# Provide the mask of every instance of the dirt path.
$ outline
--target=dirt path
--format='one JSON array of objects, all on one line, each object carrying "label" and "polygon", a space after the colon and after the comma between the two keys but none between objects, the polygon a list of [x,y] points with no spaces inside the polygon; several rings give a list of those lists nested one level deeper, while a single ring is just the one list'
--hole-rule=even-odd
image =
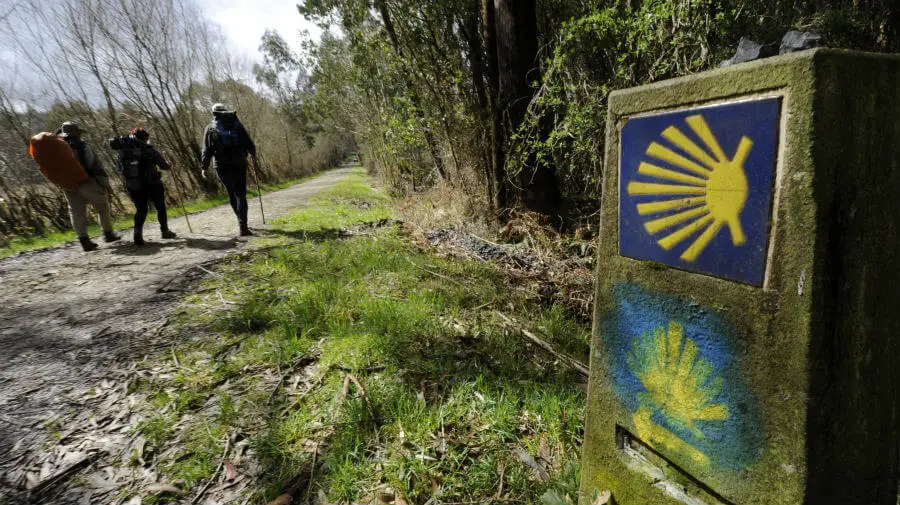
[{"label": "dirt path", "polygon": [[[123,233],[126,239],[86,255],[74,244],[0,260],[0,445],[0,504],[4,487],[16,485],[23,475],[22,468],[53,430],[54,420],[70,419],[85,407],[82,397],[110,374],[112,368],[171,344],[161,331],[184,291],[207,272],[206,267],[246,243],[235,238],[237,227],[233,212],[227,205],[190,216],[194,234],[189,234],[183,218],[173,219],[171,224],[179,239],[160,241],[157,224],[151,222],[144,230],[149,245],[138,249],[130,242],[130,230]],[[350,171],[345,167],[292,187],[264,196],[266,218],[274,218],[305,202],[310,196],[336,183]],[[250,203],[251,226],[261,226],[257,199]]]}]

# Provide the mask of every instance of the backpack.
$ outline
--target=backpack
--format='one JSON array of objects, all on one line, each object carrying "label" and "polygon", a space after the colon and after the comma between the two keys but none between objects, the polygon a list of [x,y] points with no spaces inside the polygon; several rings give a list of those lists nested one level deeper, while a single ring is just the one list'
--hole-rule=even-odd
[{"label": "backpack", "polygon": [[153,158],[148,146],[142,141],[131,135],[111,138],[109,142],[110,148],[118,153],[117,166],[118,171],[122,175],[127,189],[133,191],[142,190],[147,184],[152,183],[155,175]]},{"label": "backpack", "polygon": [[42,132],[31,138],[29,148],[30,155],[36,161],[41,172],[48,181],[66,189],[73,189],[88,180],[89,176],[82,165],[78,160],[74,152],[67,142],[52,133]]},{"label": "backpack", "polygon": [[240,123],[235,112],[224,112],[216,114],[215,121],[216,134],[220,150],[223,154],[232,155],[238,154],[244,156],[242,141],[240,134]]}]

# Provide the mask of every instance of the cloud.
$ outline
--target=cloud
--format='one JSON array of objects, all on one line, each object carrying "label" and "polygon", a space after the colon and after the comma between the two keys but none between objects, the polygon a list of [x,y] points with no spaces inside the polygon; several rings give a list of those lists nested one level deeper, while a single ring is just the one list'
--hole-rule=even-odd
[{"label": "cloud", "polygon": [[198,0],[198,4],[208,18],[219,24],[240,55],[252,61],[260,61],[262,57],[258,50],[261,38],[266,29],[275,29],[297,51],[300,47],[300,30],[307,30],[314,39],[319,39],[322,30],[302,17],[297,10],[296,1],[290,0]]}]

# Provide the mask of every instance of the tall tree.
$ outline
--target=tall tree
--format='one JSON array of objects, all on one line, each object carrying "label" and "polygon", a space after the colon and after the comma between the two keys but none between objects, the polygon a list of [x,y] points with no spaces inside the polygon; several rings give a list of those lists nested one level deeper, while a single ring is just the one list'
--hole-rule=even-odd
[{"label": "tall tree", "polygon": [[[540,71],[537,60],[538,44],[536,0],[495,0],[495,14],[498,81],[498,105],[502,113],[506,149],[524,121],[528,107],[534,93],[531,83],[540,81]],[[559,191],[553,166],[548,163],[540,163],[532,156],[526,159],[523,167],[518,172],[518,183],[521,202],[527,209],[549,215],[555,215],[559,207]]]},{"label": "tall tree", "polygon": [[393,48],[404,70],[403,74],[407,80],[407,85],[414,110],[423,128],[424,136],[436,168],[440,176],[445,180],[449,180],[449,176],[444,165],[433,131],[422,113],[421,101],[411,77],[414,73],[410,71],[408,60],[395,30],[390,11],[385,0],[375,0],[375,5],[381,17]]},{"label": "tall tree", "polygon": [[496,31],[496,14],[494,0],[481,0],[483,35],[484,44],[487,55],[486,64],[490,117],[490,136],[491,170],[494,183],[493,196],[496,210],[502,214],[509,204],[509,188],[504,166],[503,136],[502,117],[498,98],[499,78],[498,73]]}]

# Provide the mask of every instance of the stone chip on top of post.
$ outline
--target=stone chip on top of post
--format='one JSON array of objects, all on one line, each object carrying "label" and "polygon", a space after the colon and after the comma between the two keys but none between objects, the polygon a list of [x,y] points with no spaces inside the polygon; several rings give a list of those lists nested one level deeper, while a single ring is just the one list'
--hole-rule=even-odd
[{"label": "stone chip on top of post", "polygon": [[813,504],[896,505],[900,447],[900,359],[900,57],[824,49],[813,49],[616,92],[610,95],[591,364],[582,477],[583,501],[590,503],[597,494],[609,490],[616,505],[786,505]]}]

